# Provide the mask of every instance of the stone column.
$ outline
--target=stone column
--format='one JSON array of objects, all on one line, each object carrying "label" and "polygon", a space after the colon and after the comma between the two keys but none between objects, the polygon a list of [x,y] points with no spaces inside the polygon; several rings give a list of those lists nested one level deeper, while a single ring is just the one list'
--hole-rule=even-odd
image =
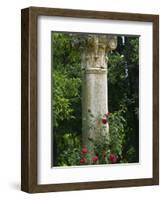
[{"label": "stone column", "polygon": [[88,35],[85,39],[82,54],[82,67],[83,71],[82,90],[82,136],[83,146],[88,147],[91,154],[94,155],[93,149],[93,145],[92,140],[95,140],[102,136],[109,138],[109,129],[108,124],[102,124],[102,118],[108,111],[108,94],[107,75],[107,71],[108,57],[107,56],[108,52],[116,48],[117,44],[117,39],[115,36],[101,35]]}]

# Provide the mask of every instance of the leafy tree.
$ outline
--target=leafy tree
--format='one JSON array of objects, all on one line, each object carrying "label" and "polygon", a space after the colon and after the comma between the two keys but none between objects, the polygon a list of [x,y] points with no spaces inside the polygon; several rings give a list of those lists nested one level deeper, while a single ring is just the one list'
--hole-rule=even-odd
[{"label": "leafy tree", "polygon": [[[81,133],[81,76],[80,59],[80,55],[72,45],[72,39],[71,35],[64,33],[57,33],[53,32],[52,37],[52,53],[53,58],[52,79],[52,107],[53,125],[54,135],[53,133],[54,143],[53,147],[54,157],[54,164],[58,164],[57,163],[58,158],[60,158],[61,154],[66,147],[60,144],[64,136],[66,142],[66,138],[65,136],[68,132],[72,134],[74,138]],[[68,143],[69,138],[67,138]]]},{"label": "leafy tree", "polygon": [[[132,37],[126,36],[124,45],[122,42],[122,38],[120,36],[118,39],[118,47],[115,51],[108,55],[109,56],[108,71],[109,96],[109,108],[112,113],[119,110],[126,110],[122,113],[122,117],[126,120],[125,127],[125,132],[124,136],[122,152],[122,156],[125,162],[137,162],[139,158],[139,119],[138,115],[139,97],[139,91],[138,89],[139,83],[139,37]],[[118,91],[118,96],[117,94]]]}]

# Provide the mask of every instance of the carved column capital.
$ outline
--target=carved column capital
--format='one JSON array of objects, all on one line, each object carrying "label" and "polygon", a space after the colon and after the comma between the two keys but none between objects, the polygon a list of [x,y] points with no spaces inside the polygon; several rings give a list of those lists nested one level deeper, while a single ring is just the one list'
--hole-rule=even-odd
[{"label": "carved column capital", "polygon": [[[104,35],[87,35],[87,37],[85,36],[82,40],[81,46],[82,52],[81,50],[82,58],[82,68],[86,70],[94,69],[96,69],[96,73],[97,71],[98,68],[100,73],[101,69],[107,69],[107,64],[108,60],[107,55],[108,52],[115,49],[117,46],[117,38],[116,36]],[[94,72],[92,70],[90,71]]]}]

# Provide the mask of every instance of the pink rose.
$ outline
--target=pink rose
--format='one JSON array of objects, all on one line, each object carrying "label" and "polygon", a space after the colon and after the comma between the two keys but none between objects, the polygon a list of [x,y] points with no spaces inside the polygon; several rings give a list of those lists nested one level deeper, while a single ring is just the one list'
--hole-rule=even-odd
[{"label": "pink rose", "polygon": [[110,154],[109,159],[112,163],[112,164],[117,162],[117,157],[118,159],[117,155],[113,154]]},{"label": "pink rose", "polygon": [[81,151],[84,155],[85,154],[88,152],[88,149],[85,147],[83,147]]},{"label": "pink rose", "polygon": [[86,162],[86,158],[81,158],[80,163],[81,164],[85,164]]},{"label": "pink rose", "polygon": [[93,164],[94,163],[96,163],[98,159],[98,156],[96,156],[92,157]]}]

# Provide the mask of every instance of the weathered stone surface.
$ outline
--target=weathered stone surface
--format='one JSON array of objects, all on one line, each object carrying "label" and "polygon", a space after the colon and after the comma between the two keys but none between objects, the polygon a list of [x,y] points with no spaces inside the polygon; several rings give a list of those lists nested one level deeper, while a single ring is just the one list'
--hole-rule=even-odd
[{"label": "weathered stone surface", "polygon": [[117,39],[115,36],[103,35],[89,35],[82,40],[82,67],[83,71],[82,90],[82,133],[83,145],[88,147],[91,151],[93,156],[93,145],[91,141],[92,139],[95,140],[102,135],[106,135],[106,137],[109,137],[108,124],[103,124],[101,120],[104,115],[108,112],[108,96],[107,73],[107,66],[108,60],[107,55],[109,51],[115,49],[117,45]]}]

